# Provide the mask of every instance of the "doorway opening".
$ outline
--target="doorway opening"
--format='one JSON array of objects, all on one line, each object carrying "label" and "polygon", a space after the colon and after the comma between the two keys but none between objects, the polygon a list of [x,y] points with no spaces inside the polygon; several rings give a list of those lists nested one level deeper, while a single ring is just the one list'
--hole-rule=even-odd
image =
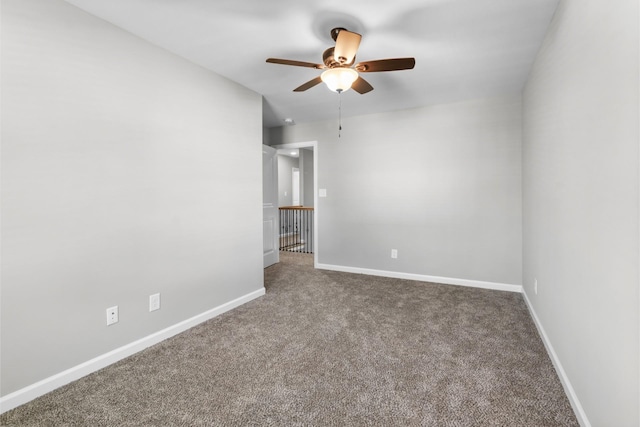
[{"label": "doorway opening", "polygon": [[[318,264],[318,213],[317,181],[318,161],[318,150],[317,141],[304,142],[276,145],[272,147],[278,150],[278,200],[279,208],[285,219],[280,221],[279,242],[291,243],[293,241],[285,239],[299,239],[298,243],[287,245],[308,257],[312,255],[314,267]],[[293,218],[290,225],[286,218]],[[296,219],[302,221],[296,226]]]}]

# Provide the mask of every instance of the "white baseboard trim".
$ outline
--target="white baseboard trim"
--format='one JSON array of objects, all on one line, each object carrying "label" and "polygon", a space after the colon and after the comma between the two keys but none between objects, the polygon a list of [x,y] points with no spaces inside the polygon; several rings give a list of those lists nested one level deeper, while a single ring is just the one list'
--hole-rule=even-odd
[{"label": "white baseboard trim", "polygon": [[490,282],[462,279],[406,273],[380,270],[352,267],[324,264],[316,264],[315,268],[320,269],[376,276],[402,279],[435,283],[442,284],[463,286],[487,289],[511,292],[522,293],[522,286],[518,285]]},{"label": "white baseboard trim", "polygon": [[582,427],[592,427],[584,410],[558,357],[534,309],[525,291],[522,292],[522,293],[527,306],[536,326],[557,373],[576,416],[579,422]]},{"label": "white baseboard trim", "polygon": [[156,344],[206,321],[218,316],[265,294],[265,287],[262,288],[188,319],[114,350],[59,373],[0,398],[0,413],[6,412],[71,382],[79,379]]}]

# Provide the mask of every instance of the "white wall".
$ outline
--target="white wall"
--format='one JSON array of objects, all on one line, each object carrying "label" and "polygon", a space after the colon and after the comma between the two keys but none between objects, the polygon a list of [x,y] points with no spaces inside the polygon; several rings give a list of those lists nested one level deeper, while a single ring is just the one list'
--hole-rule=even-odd
[{"label": "white wall", "polygon": [[[263,288],[261,225],[261,96],[151,45],[60,0],[2,0],[2,355],[1,391],[3,396],[229,301]],[[120,307],[120,323],[109,327],[105,326],[105,308],[115,305]],[[162,310],[148,313],[148,296],[159,291],[162,295]]]},{"label": "white wall", "polygon": [[[634,0],[607,2],[588,0],[561,2],[534,65],[523,98],[524,289],[589,421],[594,426],[639,426],[638,370],[639,366],[638,293],[639,178],[638,127],[638,2]],[[533,283],[538,278],[538,294],[534,294]]]},{"label": "white wall", "polygon": [[[319,198],[319,263],[330,265],[519,285],[521,280],[521,104],[519,97],[472,101],[343,119],[342,137],[338,138],[336,120],[271,129],[271,144],[318,141],[318,188],[327,189],[327,198]],[[399,259],[390,259],[391,248],[398,249]]]}]

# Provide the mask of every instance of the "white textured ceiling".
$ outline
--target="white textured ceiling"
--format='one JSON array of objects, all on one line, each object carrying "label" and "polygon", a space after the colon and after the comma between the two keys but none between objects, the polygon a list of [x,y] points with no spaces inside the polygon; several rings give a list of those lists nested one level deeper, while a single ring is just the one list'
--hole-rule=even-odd
[{"label": "white textured ceiling", "polygon": [[343,27],[363,35],[356,61],[412,56],[417,59],[414,70],[364,74],[364,78],[373,85],[375,91],[362,95],[350,90],[342,95],[343,116],[366,114],[476,98],[520,93],[559,0],[394,0],[390,1],[346,0],[307,1],[303,0],[66,0],[71,3],[138,36],[239,83],[263,95],[265,100],[264,123],[267,127],[283,125],[283,119],[290,117],[297,123],[333,118],[337,116],[338,95],[319,85],[304,92],[294,94],[293,89],[320,74],[319,70],[265,63],[266,58],[272,57],[322,63],[322,52],[334,44],[329,31],[335,27]]}]

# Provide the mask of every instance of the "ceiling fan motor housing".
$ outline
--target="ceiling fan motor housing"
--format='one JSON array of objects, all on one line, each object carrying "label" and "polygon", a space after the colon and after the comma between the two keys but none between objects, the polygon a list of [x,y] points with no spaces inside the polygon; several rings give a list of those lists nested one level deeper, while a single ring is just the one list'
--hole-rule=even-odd
[{"label": "ceiling fan motor housing", "polygon": [[335,48],[331,47],[324,51],[323,56],[323,62],[327,68],[343,67],[348,66],[352,66],[355,61],[355,55],[350,63],[346,63],[335,60],[334,52]]}]

